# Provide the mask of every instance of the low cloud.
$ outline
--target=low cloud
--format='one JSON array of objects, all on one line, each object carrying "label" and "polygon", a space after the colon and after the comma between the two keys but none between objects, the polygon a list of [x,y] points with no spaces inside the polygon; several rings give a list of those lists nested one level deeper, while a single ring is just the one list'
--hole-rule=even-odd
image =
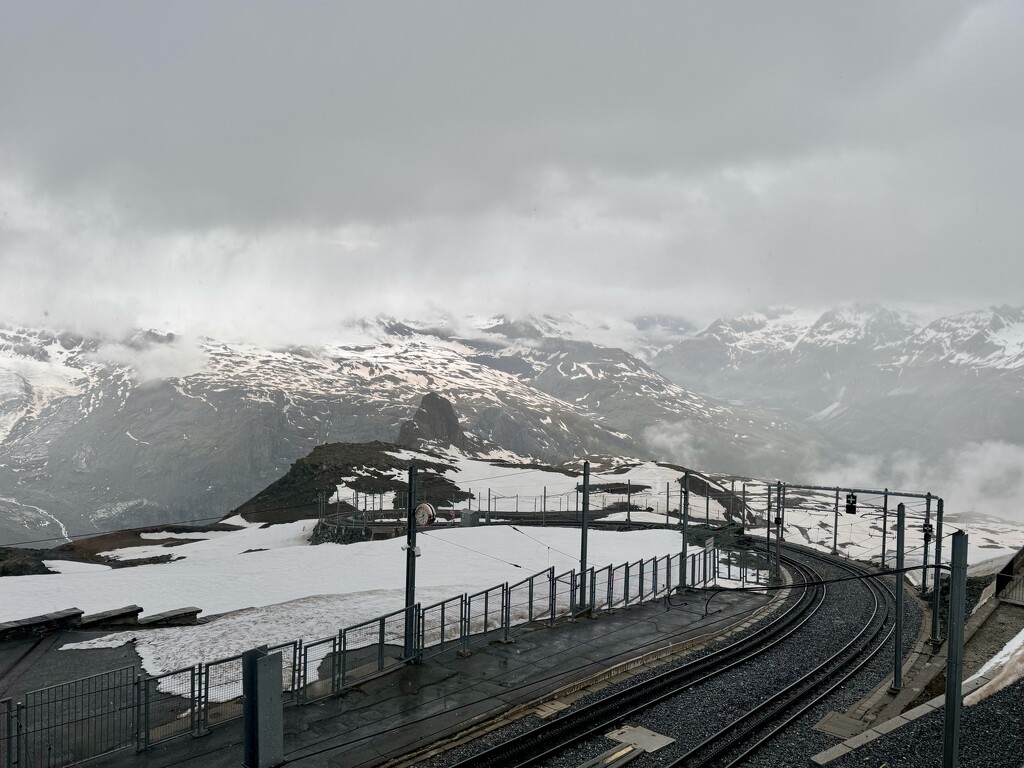
[{"label": "low cloud", "polygon": [[162,342],[152,342],[143,345],[119,343],[110,343],[102,345],[91,357],[98,362],[109,363],[130,368],[134,379],[139,383],[172,378],[181,378],[204,370],[207,364],[206,355],[196,341],[178,337],[172,341]]},{"label": "low cloud", "polygon": [[987,441],[980,443],[971,443],[935,458],[904,452],[876,456],[858,455],[850,456],[840,464],[820,469],[811,474],[811,482],[816,484],[882,488],[935,494],[943,498],[946,513],[976,512],[1024,522],[1024,447],[999,441]]},{"label": "low cloud", "polygon": [[701,441],[690,432],[684,424],[667,425],[659,424],[645,429],[642,435],[642,443],[660,460],[675,463],[694,468],[708,468],[709,458],[707,451],[701,447]]}]

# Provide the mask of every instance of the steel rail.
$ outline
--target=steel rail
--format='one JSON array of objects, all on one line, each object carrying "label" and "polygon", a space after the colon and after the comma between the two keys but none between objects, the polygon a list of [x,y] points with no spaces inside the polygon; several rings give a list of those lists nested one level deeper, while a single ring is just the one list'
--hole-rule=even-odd
[{"label": "steel rail", "polygon": [[501,766],[507,768],[532,765],[600,732],[604,729],[676,695],[682,690],[702,683],[742,663],[787,639],[815,615],[825,600],[826,590],[811,567],[785,557],[788,566],[803,577],[791,586],[798,589],[805,581],[811,584],[777,621],[760,628],[750,635],[701,658],[632,685],[613,695],[573,710],[507,741],[454,764],[458,768],[475,768],[479,766]]},{"label": "steel rail", "polygon": [[[872,612],[861,630],[846,644],[814,668],[718,731],[667,765],[673,768],[701,768],[735,750],[740,743],[749,744],[743,751],[723,765],[735,766],[759,750],[809,709],[857,672],[881,650],[893,633],[892,628],[866,657],[855,663],[880,635],[888,620],[892,603],[887,597],[895,597],[889,589],[870,579],[866,585],[874,601]],[[832,563],[852,574],[866,573],[866,570],[844,564]],[[748,741],[764,729],[766,723],[772,726],[752,743]],[[836,673],[848,669],[846,673],[835,679]],[[794,713],[790,709],[797,703],[801,705]],[[830,682],[825,688],[815,695],[822,685]],[[825,558],[807,553],[810,557]]]}]

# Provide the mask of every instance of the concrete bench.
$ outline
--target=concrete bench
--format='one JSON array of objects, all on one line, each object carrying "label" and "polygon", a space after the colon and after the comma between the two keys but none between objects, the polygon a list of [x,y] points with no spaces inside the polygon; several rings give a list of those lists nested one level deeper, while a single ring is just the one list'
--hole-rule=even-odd
[{"label": "concrete bench", "polygon": [[76,607],[37,616],[0,623],[0,640],[19,637],[32,634],[44,635],[67,629],[73,629],[79,626],[84,612]]},{"label": "concrete bench", "polygon": [[139,627],[151,628],[156,627],[189,626],[199,624],[198,614],[203,610],[197,607],[186,607],[139,618],[138,623]]},{"label": "concrete bench", "polygon": [[143,609],[135,604],[124,607],[86,615],[81,618],[80,628],[84,630],[100,630],[133,628],[139,625],[139,616]]}]

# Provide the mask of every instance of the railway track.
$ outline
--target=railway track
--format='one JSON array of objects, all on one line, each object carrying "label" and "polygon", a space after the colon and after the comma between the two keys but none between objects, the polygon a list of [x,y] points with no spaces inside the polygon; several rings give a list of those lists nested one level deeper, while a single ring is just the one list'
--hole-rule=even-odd
[{"label": "railway track", "polygon": [[[822,568],[834,574],[836,568],[856,579],[867,571],[855,565],[840,565],[830,559],[802,551],[798,554],[787,554],[783,560],[792,577],[792,594],[782,615],[747,636],[709,654],[622,689],[602,699],[573,708],[560,717],[453,764],[461,768],[500,766],[504,768],[539,765],[594,766],[624,765],[642,756],[642,751],[621,745],[608,751],[605,734],[625,723],[642,723],[650,711],[671,709],[679,696],[699,697],[703,686],[718,677],[736,673],[789,640],[795,643],[808,631],[829,595]],[[892,591],[885,585],[869,579],[861,581],[870,596],[865,602],[871,606],[858,631],[808,670],[783,684],[709,734],[686,744],[678,743],[659,757],[658,765],[687,766],[731,766],[741,764],[822,699],[858,672],[882,647],[892,632],[886,630],[892,608]]]}]

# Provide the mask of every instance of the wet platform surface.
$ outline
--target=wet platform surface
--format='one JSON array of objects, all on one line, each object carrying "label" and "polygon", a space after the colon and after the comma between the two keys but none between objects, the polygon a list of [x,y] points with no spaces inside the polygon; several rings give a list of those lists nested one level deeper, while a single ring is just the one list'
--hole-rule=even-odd
[{"label": "wet platform surface", "polygon": [[[711,603],[711,614],[704,615],[708,593],[697,590],[657,601],[549,626],[517,627],[507,644],[499,639],[472,644],[469,657],[461,657],[454,649],[401,668],[349,690],[339,696],[311,704],[286,707],[284,745],[286,763],[313,768],[339,765],[348,768],[376,765],[524,705],[531,704],[567,687],[606,673],[624,662],[735,626],[768,601],[764,594],[719,592]],[[217,727],[204,737],[181,737],[139,753],[126,750],[88,762],[94,766],[221,766],[234,768],[242,764],[242,723],[238,721]],[[56,649],[46,656],[57,660],[32,666],[51,678],[54,665],[68,668],[68,680],[89,664],[84,652],[69,652],[64,662]],[[18,688],[32,687],[34,674],[28,668],[18,681]],[[78,632],[57,644],[81,639]],[[129,649],[121,649],[118,660],[125,660]]]}]

